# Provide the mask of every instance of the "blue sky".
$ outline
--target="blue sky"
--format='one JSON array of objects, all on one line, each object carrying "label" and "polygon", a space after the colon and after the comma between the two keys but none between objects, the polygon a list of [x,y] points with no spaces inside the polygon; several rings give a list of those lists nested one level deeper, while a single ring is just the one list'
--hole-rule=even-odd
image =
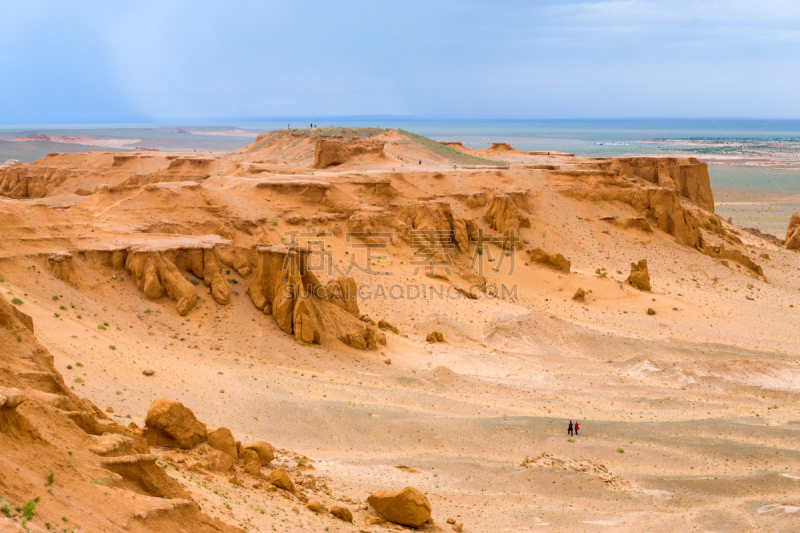
[{"label": "blue sky", "polygon": [[536,119],[646,117],[695,118],[705,117],[800,118],[800,2],[785,0],[688,1],[684,0],[549,1],[409,0],[402,2],[347,0],[332,1],[136,0],[63,2],[28,0],[2,3],[0,45],[0,125],[201,122],[293,117],[380,115],[467,119]]}]

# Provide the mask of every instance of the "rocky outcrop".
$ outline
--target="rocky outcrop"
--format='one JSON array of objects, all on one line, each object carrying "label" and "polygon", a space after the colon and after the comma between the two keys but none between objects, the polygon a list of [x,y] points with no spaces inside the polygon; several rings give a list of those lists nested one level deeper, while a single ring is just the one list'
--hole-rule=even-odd
[{"label": "rocky outcrop", "polygon": [[93,531],[119,530],[122,523],[130,523],[130,531],[190,531],[204,533],[231,533],[243,531],[205,516],[187,492],[159,465],[138,428],[120,426],[88,400],[78,398],[65,383],[53,364],[53,356],[34,339],[32,321],[0,297],[0,448],[2,452],[0,475],[3,486],[3,503],[10,506],[21,505],[46,486],[66,501],[77,502],[66,511],[43,502],[36,507],[34,516],[25,529],[41,532],[67,515],[71,527]]},{"label": "rocky outcrop", "polygon": [[504,235],[508,235],[512,227],[518,236],[520,228],[530,228],[530,221],[521,211],[510,195],[505,195],[499,194],[494,196],[483,218],[489,225],[493,229]]},{"label": "rocky outcrop", "polygon": [[778,247],[782,247],[786,244],[785,241],[772,234],[762,232],[762,231],[757,228],[750,228],[744,227],[740,229],[764,240]]},{"label": "rocky outcrop", "polygon": [[708,170],[708,165],[694,158],[666,158],[638,157],[613,159],[611,169],[619,172],[620,176],[628,178],[638,178],[672,190],[709,212],[714,213],[714,202]]},{"label": "rocky outcrop", "polygon": [[788,250],[800,250],[800,214],[794,213],[791,217],[787,230],[784,247]]},{"label": "rocky outcrop", "polygon": [[[478,228],[472,219],[463,219],[454,214],[449,203],[445,201],[432,201],[430,202],[418,202],[395,205],[390,206],[399,221],[392,225],[400,234],[402,238],[416,247],[420,246],[428,246],[448,252],[452,250],[466,252],[470,250],[471,239],[478,235]],[[412,236],[411,230],[416,231]]]},{"label": "rocky outcrop", "polygon": [[389,521],[398,524],[413,527],[419,527],[430,519],[432,511],[431,505],[427,497],[418,490],[411,487],[407,487],[399,491],[378,491],[371,494],[367,500],[369,505]]},{"label": "rocky outcrop", "polygon": [[129,490],[150,496],[173,499],[191,499],[190,494],[183,489],[176,481],[167,475],[161,467],[156,464],[157,456],[149,454],[130,455],[105,459],[100,462],[100,467],[121,476],[122,481],[117,484]]},{"label": "rocky outcrop", "polygon": [[696,219],[682,205],[679,197],[674,191],[666,188],[649,188],[613,188],[573,189],[561,191],[566,196],[598,202],[603,201],[611,202],[617,201],[631,206],[654,221],[659,229],[673,236],[678,243],[701,250],[703,246],[702,235]]},{"label": "rocky outcrop", "polygon": [[444,338],[443,333],[438,331],[436,331],[429,333],[426,337],[426,341],[430,343],[445,342]]},{"label": "rocky outcrop", "polygon": [[642,259],[638,263],[631,263],[631,269],[629,277],[624,281],[628,284],[642,291],[651,291],[651,286],[648,267],[646,259]]},{"label": "rocky outcrop", "polygon": [[[158,299],[164,296],[176,301],[178,313],[184,316],[195,307],[197,300],[197,293],[194,286],[202,280],[217,303],[224,305],[229,302],[230,292],[228,285],[222,274],[222,262],[215,246],[197,246],[199,247],[176,248],[135,247],[129,250],[109,252],[110,266],[114,267],[124,257],[125,267],[131,274],[132,280],[148,299]],[[188,278],[181,271],[191,274]]]},{"label": "rocky outcrop", "polygon": [[65,282],[69,281],[73,267],[72,262],[72,254],[65,252],[50,254],[48,261],[49,265],[58,278]]},{"label": "rocky outcrop", "polygon": [[566,272],[570,272],[571,262],[568,260],[560,253],[550,254],[539,248],[527,251],[531,262],[542,265],[557,271]]},{"label": "rocky outcrop", "polygon": [[633,218],[621,219],[614,217],[603,217],[601,220],[614,226],[624,229],[637,229],[646,233],[651,233],[653,232],[652,228],[645,218],[641,217]]},{"label": "rocky outcrop", "polygon": [[0,168],[0,196],[16,198],[40,198],[45,197],[50,189],[57,186],[70,178],[74,178],[80,175],[77,171],[50,166],[51,157],[48,156],[30,165],[13,165],[8,167]]},{"label": "rocky outcrop", "polygon": [[374,348],[379,344],[385,344],[385,334],[372,325],[362,321],[351,312],[358,310],[354,297],[355,284],[352,278],[345,278],[328,285],[322,285],[308,268],[308,251],[300,249],[293,249],[283,246],[258,248],[258,263],[250,280],[248,292],[255,306],[274,318],[278,326],[287,333],[294,335],[297,341],[312,344],[323,344],[333,339],[337,339],[347,345],[360,349]]},{"label": "rocky outcrop", "polygon": [[737,249],[727,249],[722,245],[716,246],[706,245],[704,248],[704,252],[708,255],[717,259],[735,261],[759,276],[763,277],[764,273],[762,267],[758,265],[747,256]]},{"label": "rocky outcrop", "polygon": [[380,142],[367,142],[348,143],[324,140],[318,140],[314,147],[314,168],[321,169],[345,163],[356,157],[367,155],[377,157],[383,157],[384,147],[384,143]]},{"label": "rocky outcrop", "polygon": [[586,293],[582,288],[578,288],[574,295],[573,294],[572,300],[579,302],[583,302],[585,301]]},{"label": "rocky outcrop", "polygon": [[190,449],[199,444],[207,441],[208,433],[205,424],[198,421],[193,412],[178,402],[163,398],[159,398],[152,403],[148,410],[145,420],[145,424],[147,428],[147,440],[150,445],[171,446],[186,449]]}]

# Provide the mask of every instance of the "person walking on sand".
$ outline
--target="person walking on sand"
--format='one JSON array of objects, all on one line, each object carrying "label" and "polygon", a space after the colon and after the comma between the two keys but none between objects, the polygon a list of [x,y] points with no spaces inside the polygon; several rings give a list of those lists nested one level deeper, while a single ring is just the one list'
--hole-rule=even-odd
[{"label": "person walking on sand", "polygon": [[572,436],[573,434],[573,423],[570,419],[568,427],[568,436]]},{"label": "person walking on sand", "polygon": [[579,426],[579,424],[577,420],[574,425],[574,432],[575,436],[578,436]]},{"label": "person walking on sand", "polygon": [[453,166],[454,170],[457,169],[457,164],[454,162]]}]

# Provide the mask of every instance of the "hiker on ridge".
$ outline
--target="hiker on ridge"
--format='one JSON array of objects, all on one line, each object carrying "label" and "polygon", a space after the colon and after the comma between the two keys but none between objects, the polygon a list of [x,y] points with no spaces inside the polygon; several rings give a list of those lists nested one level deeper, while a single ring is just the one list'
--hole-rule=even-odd
[{"label": "hiker on ridge", "polygon": [[573,423],[570,419],[568,427],[568,435],[571,436],[573,435]]}]

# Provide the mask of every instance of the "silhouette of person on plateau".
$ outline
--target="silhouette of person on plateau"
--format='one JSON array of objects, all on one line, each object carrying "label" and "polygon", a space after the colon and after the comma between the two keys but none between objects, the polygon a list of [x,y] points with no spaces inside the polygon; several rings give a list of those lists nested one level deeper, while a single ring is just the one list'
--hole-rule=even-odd
[{"label": "silhouette of person on plateau", "polygon": [[573,423],[570,419],[568,427],[568,435],[571,436],[573,435]]}]

